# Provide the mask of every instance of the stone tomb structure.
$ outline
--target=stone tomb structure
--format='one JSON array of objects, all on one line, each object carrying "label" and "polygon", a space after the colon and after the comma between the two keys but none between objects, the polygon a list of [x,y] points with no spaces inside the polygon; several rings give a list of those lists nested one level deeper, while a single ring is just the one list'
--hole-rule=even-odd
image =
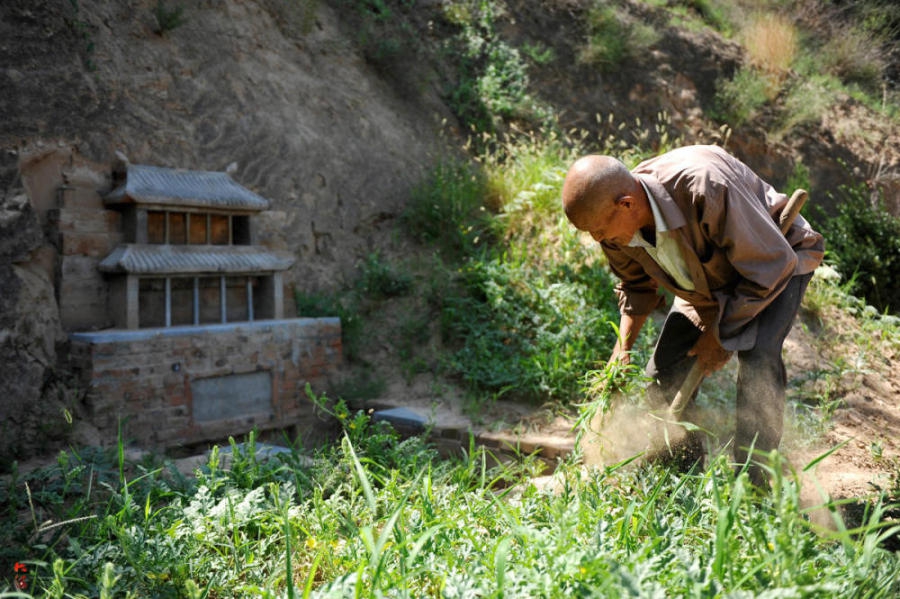
[{"label": "stone tomb structure", "polygon": [[233,181],[227,173],[172,169],[122,163],[113,168],[112,191],[92,201],[90,190],[65,188],[60,193],[59,234],[63,250],[59,301],[64,326],[70,330],[72,364],[88,388],[88,400],[94,424],[113,439],[121,424],[126,440],[153,447],[173,447],[242,434],[254,429],[293,429],[294,434],[313,434],[321,428],[305,392],[306,384],[321,393],[341,361],[340,323],[337,318],[285,318],[283,273],[293,264],[293,257],[257,245],[251,217],[268,208],[270,202]]}]

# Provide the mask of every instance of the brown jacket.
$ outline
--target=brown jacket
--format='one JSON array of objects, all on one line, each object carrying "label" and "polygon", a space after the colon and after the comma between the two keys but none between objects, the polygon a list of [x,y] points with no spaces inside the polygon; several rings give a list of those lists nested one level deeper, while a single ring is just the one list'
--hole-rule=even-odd
[{"label": "brown jacket", "polygon": [[603,242],[602,246],[611,268],[620,280],[616,288],[620,311],[635,315],[648,314],[659,304],[658,285],[666,288],[676,296],[675,309],[684,313],[696,324],[704,328],[714,327],[724,348],[730,350],[750,349],[755,344],[756,330],[754,318],[774,300],[794,275],[810,273],[822,262],[825,241],[802,216],[798,216],[785,236],[780,231],[776,222],[789,197],[777,192],[744,164],[717,146],[690,146],[677,149],[639,164],[632,172],[649,189],[670,229],[666,234],[677,238],[695,287],[694,291],[681,290],[643,249]]}]

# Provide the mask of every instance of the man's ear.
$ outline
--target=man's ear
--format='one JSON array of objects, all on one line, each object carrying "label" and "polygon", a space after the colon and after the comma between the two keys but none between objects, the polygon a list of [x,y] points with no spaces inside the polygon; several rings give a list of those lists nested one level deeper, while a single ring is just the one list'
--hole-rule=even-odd
[{"label": "man's ear", "polygon": [[629,209],[634,206],[635,202],[635,198],[630,195],[627,194],[620,196],[616,199],[615,204],[623,207]]}]

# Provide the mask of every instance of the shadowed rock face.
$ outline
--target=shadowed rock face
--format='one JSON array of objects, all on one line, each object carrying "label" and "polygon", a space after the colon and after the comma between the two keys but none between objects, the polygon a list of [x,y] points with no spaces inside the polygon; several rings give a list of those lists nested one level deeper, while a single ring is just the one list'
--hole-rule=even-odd
[{"label": "shadowed rock face", "polygon": [[0,366],[0,424],[0,452],[4,464],[10,464],[10,458],[26,457],[65,436],[63,428],[52,424],[61,422],[63,402],[55,401],[56,379],[53,366],[56,362],[56,345],[62,334],[55,300],[53,283],[42,266],[47,261],[40,249],[43,242],[40,225],[26,196],[22,193],[0,198]]}]

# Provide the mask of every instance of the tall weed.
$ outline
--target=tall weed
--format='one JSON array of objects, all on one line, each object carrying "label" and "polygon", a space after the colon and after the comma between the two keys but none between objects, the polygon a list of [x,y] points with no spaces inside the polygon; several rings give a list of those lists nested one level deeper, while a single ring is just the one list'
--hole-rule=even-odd
[{"label": "tall weed", "polygon": [[749,56],[750,62],[764,74],[767,83],[766,94],[770,101],[778,95],[785,77],[794,62],[798,48],[798,32],[790,20],[776,13],[762,13],[755,16],[742,31],[741,37]]}]

